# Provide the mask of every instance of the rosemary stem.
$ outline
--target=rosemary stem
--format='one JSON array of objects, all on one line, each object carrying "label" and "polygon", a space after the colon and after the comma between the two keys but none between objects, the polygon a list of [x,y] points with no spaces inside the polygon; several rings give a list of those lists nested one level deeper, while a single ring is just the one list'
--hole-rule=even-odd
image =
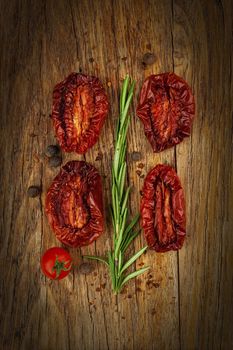
[{"label": "rosemary stem", "polygon": [[127,261],[125,261],[125,252],[131,242],[132,242],[141,230],[135,232],[134,227],[137,223],[139,218],[139,213],[128,223],[128,203],[130,188],[125,186],[127,169],[126,161],[127,137],[127,133],[130,122],[130,117],[128,113],[130,105],[132,100],[135,83],[134,80],[130,85],[130,79],[128,75],[124,81],[120,97],[120,113],[117,125],[115,145],[115,151],[113,159],[112,172],[112,198],[111,213],[114,232],[113,247],[113,251],[108,252],[108,255],[106,259],[88,256],[88,258],[98,260],[108,265],[113,289],[114,293],[119,293],[125,283],[134,278],[147,271],[148,267],[145,267],[127,274],[126,275],[126,270],[134,264],[137,259],[146,251],[146,246],[137,252]]}]

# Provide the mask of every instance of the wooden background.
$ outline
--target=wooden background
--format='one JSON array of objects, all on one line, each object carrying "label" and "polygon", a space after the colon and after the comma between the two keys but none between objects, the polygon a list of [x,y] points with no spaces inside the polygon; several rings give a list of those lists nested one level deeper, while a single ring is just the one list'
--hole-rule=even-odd
[{"label": "wooden background", "polygon": [[[233,250],[232,101],[233,97],[232,68],[233,40],[232,33],[233,1],[179,0],[155,0],[49,1],[11,0],[1,2],[1,49],[0,53],[1,67],[1,138],[1,180],[0,185],[1,197],[0,278],[1,282],[0,337],[1,349],[101,349],[233,349]],[[118,114],[118,98],[122,79],[128,72],[137,82],[128,141],[128,179],[134,186],[131,198],[131,212],[137,213],[144,176],[158,162],[167,162],[176,167],[186,193],[187,213],[187,239],[181,251],[162,254],[148,252],[137,264],[151,264],[151,272],[129,284],[122,294],[116,297],[112,294],[105,266],[94,262],[94,272],[86,276],[79,273],[78,268],[66,279],[58,283],[48,280],[41,274],[39,262],[41,254],[48,248],[58,244],[49,226],[44,211],[45,192],[60,168],[50,169],[44,153],[46,146],[55,142],[50,117],[53,86],[73,71],[80,71],[98,76],[106,88],[111,104],[111,110],[98,143],[85,155],[86,160],[94,164],[103,176],[106,220],[106,230],[97,242],[82,250],[69,249],[73,257],[78,263],[82,254],[93,253],[103,254],[111,245],[112,233],[107,208],[110,201],[110,168],[112,159],[114,130]],[[159,72],[172,71],[185,78],[194,90],[197,109],[191,137],[176,147],[155,155],[144,135],[142,124],[134,113],[139,91],[145,76]],[[26,192],[29,185],[42,185],[42,196],[34,199],[27,197]],[[147,51],[156,55],[155,64],[146,67],[142,66],[142,57]],[[63,165],[67,160],[83,158],[74,154],[63,154]],[[145,244],[143,235],[136,240],[133,250]],[[134,162],[132,152],[140,152],[141,159]],[[140,175],[138,171],[140,162],[145,165]]]}]

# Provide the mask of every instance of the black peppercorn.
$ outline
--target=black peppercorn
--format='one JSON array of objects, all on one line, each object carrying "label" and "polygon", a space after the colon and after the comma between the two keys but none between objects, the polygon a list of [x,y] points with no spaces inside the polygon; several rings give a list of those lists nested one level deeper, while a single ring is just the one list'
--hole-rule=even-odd
[{"label": "black peppercorn", "polygon": [[56,145],[49,145],[46,150],[45,153],[47,157],[52,157],[59,154],[60,150],[58,146]]},{"label": "black peppercorn", "polygon": [[82,274],[89,274],[94,271],[94,267],[93,264],[87,263],[82,263],[79,267],[79,272]]},{"label": "black peppercorn", "polygon": [[142,156],[143,155],[139,152],[133,151],[131,154],[131,158],[133,161],[137,161],[141,160]]},{"label": "black peppercorn", "polygon": [[41,192],[41,188],[37,186],[30,186],[27,191],[27,194],[28,196],[33,198],[38,196]]},{"label": "black peppercorn", "polygon": [[60,166],[62,162],[62,158],[59,156],[54,156],[50,158],[49,161],[49,166],[52,167],[56,167]]},{"label": "black peppercorn", "polygon": [[144,54],[143,59],[142,61],[143,65],[150,65],[154,64],[156,60],[156,56],[152,53],[148,52]]}]

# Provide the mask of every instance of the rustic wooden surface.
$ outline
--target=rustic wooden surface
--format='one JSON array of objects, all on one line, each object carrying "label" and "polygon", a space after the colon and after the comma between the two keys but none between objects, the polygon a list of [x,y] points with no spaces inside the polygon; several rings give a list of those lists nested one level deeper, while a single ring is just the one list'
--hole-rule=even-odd
[{"label": "rustic wooden surface", "polygon": [[[1,88],[0,92],[1,110],[1,215],[0,260],[1,278],[0,349],[146,349],[232,349],[233,299],[233,243],[232,108],[233,89],[232,78],[232,16],[232,1],[133,0],[71,1],[12,1],[1,1]],[[172,71],[182,76],[188,81],[195,93],[197,109],[191,137],[176,147],[154,155],[133,109],[128,141],[128,179],[134,186],[131,198],[131,209],[134,214],[138,210],[143,177],[156,163],[167,162],[176,167],[184,187],[187,205],[187,239],[181,251],[162,254],[148,252],[138,263],[151,264],[151,272],[129,284],[122,294],[116,297],[112,294],[105,266],[95,263],[95,272],[86,276],[79,274],[77,267],[68,278],[58,283],[46,279],[40,272],[39,260],[43,251],[52,246],[59,245],[49,227],[44,212],[44,203],[46,190],[59,169],[50,169],[44,154],[45,147],[55,141],[50,118],[52,88],[72,71],[81,71],[99,76],[106,88],[111,102],[111,110],[98,143],[85,156],[86,160],[94,164],[103,176],[106,220],[106,230],[97,242],[82,250],[69,249],[72,255],[79,263],[82,253],[103,253],[110,248],[112,232],[107,207],[110,200],[110,170],[113,151],[114,129],[118,112],[119,89],[123,78],[127,72],[137,80],[134,108],[142,82],[148,74]],[[34,184],[43,186],[42,196],[34,199],[27,198],[27,187]],[[147,67],[142,66],[142,57],[147,51],[156,54],[156,63]],[[63,154],[63,164],[68,160],[82,158],[74,154]],[[144,245],[143,234],[135,243],[133,250]],[[142,153],[139,161],[132,161],[133,151]],[[145,164],[140,178],[136,173],[139,163]],[[103,160],[95,160],[99,153],[103,155]]]}]

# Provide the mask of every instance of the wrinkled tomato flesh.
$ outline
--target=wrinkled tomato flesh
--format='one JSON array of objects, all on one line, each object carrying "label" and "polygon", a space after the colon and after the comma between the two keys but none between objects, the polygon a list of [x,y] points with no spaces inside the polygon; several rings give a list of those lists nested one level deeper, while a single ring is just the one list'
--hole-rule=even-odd
[{"label": "wrinkled tomato flesh", "polygon": [[195,111],[194,97],[190,88],[186,82],[180,77],[172,73],[162,73],[164,74],[152,75],[147,78],[143,84],[140,94],[140,99],[137,108],[137,115],[143,121],[145,134],[150,142],[154,152],[159,152],[180,143],[184,138],[189,136],[190,134]]},{"label": "wrinkled tomato flesh", "polygon": [[89,244],[98,238],[103,231],[103,213],[102,190],[101,179],[99,174],[95,167],[84,161],[70,161],[62,168],[60,172],[53,181],[47,193],[46,202],[46,211],[49,222],[58,239],[63,243],[74,247],[78,247]]},{"label": "wrinkled tomato flesh", "polygon": [[72,73],[63,81],[55,86],[53,93],[53,101],[52,118],[57,139],[62,149],[67,152],[75,152],[81,154],[85,153],[90,148],[97,142],[101,130],[109,110],[109,105],[106,93],[101,83],[98,78],[84,74]]},{"label": "wrinkled tomato flesh", "polygon": [[141,213],[141,224],[149,247],[159,252],[165,252],[171,250],[177,250],[182,247],[186,234],[185,203],[183,190],[179,179],[174,169],[167,165],[156,165],[148,174],[145,179],[142,194],[141,205],[140,209]]}]

